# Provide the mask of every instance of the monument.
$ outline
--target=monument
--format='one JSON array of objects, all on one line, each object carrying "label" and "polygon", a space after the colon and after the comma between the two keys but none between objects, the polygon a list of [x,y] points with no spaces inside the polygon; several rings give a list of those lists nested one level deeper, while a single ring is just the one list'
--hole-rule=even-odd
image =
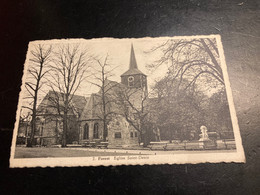
[{"label": "monument", "polygon": [[199,134],[200,138],[199,141],[210,141],[210,139],[209,139],[207,131],[208,131],[206,127],[207,126],[201,126],[200,128],[201,132],[200,136]]}]

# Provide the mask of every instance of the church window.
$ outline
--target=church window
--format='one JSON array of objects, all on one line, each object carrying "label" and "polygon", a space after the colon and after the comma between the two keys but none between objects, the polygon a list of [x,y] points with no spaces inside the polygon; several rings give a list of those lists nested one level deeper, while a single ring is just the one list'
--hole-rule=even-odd
[{"label": "church window", "polygon": [[134,85],[134,78],[135,77],[132,76],[128,77],[128,85],[129,87],[133,87]]},{"label": "church window", "polygon": [[130,132],[130,137],[133,138],[133,132]]},{"label": "church window", "polygon": [[137,137],[137,132],[135,132],[135,137]]},{"label": "church window", "polygon": [[84,127],[83,139],[89,139],[89,125],[86,123]]},{"label": "church window", "polygon": [[98,127],[99,129],[98,123],[95,123],[94,126],[93,137],[94,139],[98,139],[99,134],[98,129],[99,131]]},{"label": "church window", "polygon": [[121,137],[121,132],[116,132],[115,134],[115,138],[118,139],[122,138]]}]

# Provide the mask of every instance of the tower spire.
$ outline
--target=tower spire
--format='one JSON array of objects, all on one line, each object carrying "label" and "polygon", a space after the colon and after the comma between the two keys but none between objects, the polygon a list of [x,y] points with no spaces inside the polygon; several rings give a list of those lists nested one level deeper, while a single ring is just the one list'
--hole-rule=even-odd
[{"label": "tower spire", "polygon": [[131,50],[130,57],[129,70],[134,69],[138,69],[136,60],[134,50],[132,42],[131,45]]},{"label": "tower spire", "polygon": [[136,88],[141,89],[145,91],[146,94],[147,92],[147,76],[141,72],[138,68],[137,63],[135,56],[133,45],[134,44],[131,44],[130,59],[129,65],[129,69],[121,75],[121,83],[131,88]]},{"label": "tower spire", "polygon": [[130,59],[129,65],[129,69],[124,73],[121,76],[137,75],[139,74],[140,75],[146,75],[142,73],[138,68],[136,59],[134,50],[133,45],[134,44],[131,44]]}]

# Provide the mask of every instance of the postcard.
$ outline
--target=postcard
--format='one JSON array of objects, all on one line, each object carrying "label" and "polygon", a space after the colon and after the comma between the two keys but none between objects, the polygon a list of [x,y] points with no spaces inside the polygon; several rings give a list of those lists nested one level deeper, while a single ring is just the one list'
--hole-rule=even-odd
[{"label": "postcard", "polygon": [[191,36],[130,38],[121,39],[113,38],[83,39],[70,39],[33,41],[29,43],[24,69],[11,150],[10,167],[42,167],[99,166],[169,164],[235,162],[246,162],[230,86],[223,48],[220,35]]}]

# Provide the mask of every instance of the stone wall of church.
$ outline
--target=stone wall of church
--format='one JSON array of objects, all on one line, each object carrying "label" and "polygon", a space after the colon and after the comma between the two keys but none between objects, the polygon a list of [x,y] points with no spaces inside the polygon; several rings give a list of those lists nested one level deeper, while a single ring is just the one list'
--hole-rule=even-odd
[{"label": "stone wall of church", "polygon": [[[39,117],[36,121],[36,129],[35,133],[36,143],[38,145],[42,145],[44,146],[57,144],[57,140],[55,132],[56,125],[56,121],[49,119],[50,118],[43,120],[42,118],[42,121]],[[41,138],[42,137],[44,138]]]},{"label": "stone wall of church", "polygon": [[142,98],[144,98],[144,92],[140,89],[133,89],[130,91],[129,92],[130,95],[131,93],[130,97],[129,101],[130,99],[130,101],[136,109],[140,110],[142,105]]},{"label": "stone wall of church", "polygon": [[[42,137],[41,139],[39,138],[37,140],[37,144],[45,146],[59,144],[61,144],[61,141],[63,129],[63,124],[62,119],[52,116],[54,117],[49,116],[45,118],[45,120],[38,119],[36,122],[36,129],[35,136],[38,137]],[[70,144],[75,141],[78,141],[78,124],[75,117],[73,116],[69,116],[68,122],[67,137],[67,144]]]},{"label": "stone wall of church", "polygon": [[138,145],[138,132],[131,126],[129,124],[123,117],[119,116],[117,116],[109,123],[108,128],[108,137],[109,147],[122,147],[133,146]]}]

